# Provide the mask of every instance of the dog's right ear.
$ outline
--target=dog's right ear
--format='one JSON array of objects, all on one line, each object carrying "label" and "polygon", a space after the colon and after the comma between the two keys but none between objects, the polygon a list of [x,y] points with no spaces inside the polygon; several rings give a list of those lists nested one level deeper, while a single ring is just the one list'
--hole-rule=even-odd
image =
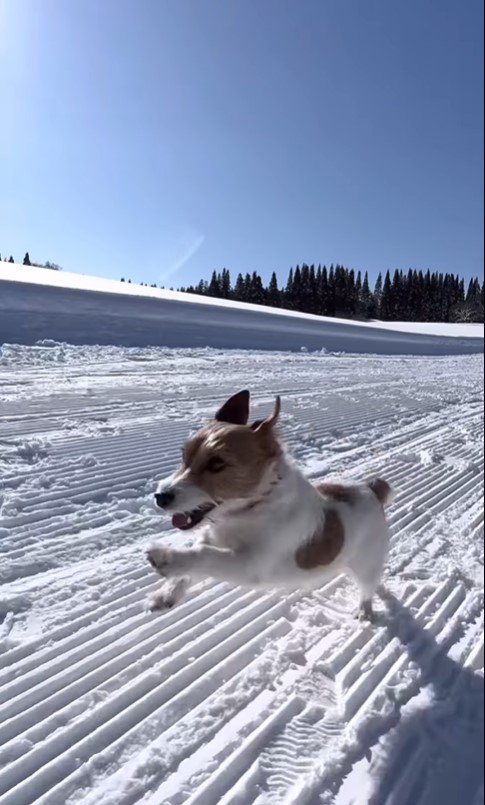
[{"label": "dog's right ear", "polygon": [[216,421],[224,422],[237,425],[246,425],[249,418],[249,408],[250,394],[248,390],[243,390],[229,398],[217,412],[215,416]]}]

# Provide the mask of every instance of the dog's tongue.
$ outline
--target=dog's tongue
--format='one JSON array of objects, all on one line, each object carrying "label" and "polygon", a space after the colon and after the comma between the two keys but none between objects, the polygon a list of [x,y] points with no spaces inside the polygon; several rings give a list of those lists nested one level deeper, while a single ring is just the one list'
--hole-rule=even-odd
[{"label": "dog's tongue", "polygon": [[172,524],[174,528],[181,529],[185,529],[189,525],[187,516],[182,513],[175,513],[172,519]]}]

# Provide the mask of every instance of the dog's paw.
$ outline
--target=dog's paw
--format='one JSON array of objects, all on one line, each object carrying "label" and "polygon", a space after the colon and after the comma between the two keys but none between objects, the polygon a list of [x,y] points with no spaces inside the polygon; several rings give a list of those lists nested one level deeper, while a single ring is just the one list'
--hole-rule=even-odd
[{"label": "dog's paw", "polygon": [[359,607],[357,611],[355,616],[357,620],[364,624],[373,624],[375,621],[375,613],[371,601],[364,601]]},{"label": "dog's paw", "polygon": [[173,608],[183,597],[187,588],[189,579],[184,578],[166,580],[158,590],[146,598],[146,607],[150,612],[164,611]]},{"label": "dog's paw", "polygon": [[148,550],[146,555],[149,562],[156,571],[164,577],[179,576],[185,572],[188,558],[187,553],[167,548],[152,546]]},{"label": "dog's paw", "polygon": [[173,550],[152,546],[147,551],[146,555],[149,562],[157,572],[164,576],[168,576],[172,558]]}]

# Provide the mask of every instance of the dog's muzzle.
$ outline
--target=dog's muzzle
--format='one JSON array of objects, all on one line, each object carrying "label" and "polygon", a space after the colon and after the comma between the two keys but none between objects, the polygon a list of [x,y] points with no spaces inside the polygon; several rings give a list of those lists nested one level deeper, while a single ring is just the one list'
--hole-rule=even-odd
[{"label": "dog's muzzle", "polygon": [[160,508],[164,509],[174,501],[175,495],[172,491],[164,491],[155,494],[154,496],[156,505]]}]

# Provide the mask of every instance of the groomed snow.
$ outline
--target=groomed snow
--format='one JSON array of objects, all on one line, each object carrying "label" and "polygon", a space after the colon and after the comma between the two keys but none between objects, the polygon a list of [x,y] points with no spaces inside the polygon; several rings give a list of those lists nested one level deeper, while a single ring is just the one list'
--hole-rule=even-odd
[{"label": "groomed snow", "polygon": [[0,342],[7,340],[28,344],[47,338],[75,343],[186,347],[207,345],[220,348],[303,349],[385,354],[441,354],[483,352],[483,326],[470,324],[362,322],[317,316],[164,290],[88,276],[0,262]]},{"label": "groomed snow", "polygon": [[[3,345],[0,360],[0,805],[223,805],[277,803],[288,805],[471,805],[483,801],[483,361],[481,356],[432,357],[346,356],[255,351],[71,346],[50,341],[31,346]],[[150,505],[155,480],[175,468],[183,439],[231,393],[247,385],[253,390],[255,418],[267,412],[276,392],[284,399],[282,431],[295,457],[312,477],[362,478],[379,472],[394,485],[397,495],[390,513],[392,545],[376,627],[354,621],[355,591],[342,576],[314,594],[256,593],[209,582],[194,586],[181,606],[160,615],[147,614],[143,602],[158,582],[144,558],[144,546],[156,537],[169,544],[185,540]]]}]

